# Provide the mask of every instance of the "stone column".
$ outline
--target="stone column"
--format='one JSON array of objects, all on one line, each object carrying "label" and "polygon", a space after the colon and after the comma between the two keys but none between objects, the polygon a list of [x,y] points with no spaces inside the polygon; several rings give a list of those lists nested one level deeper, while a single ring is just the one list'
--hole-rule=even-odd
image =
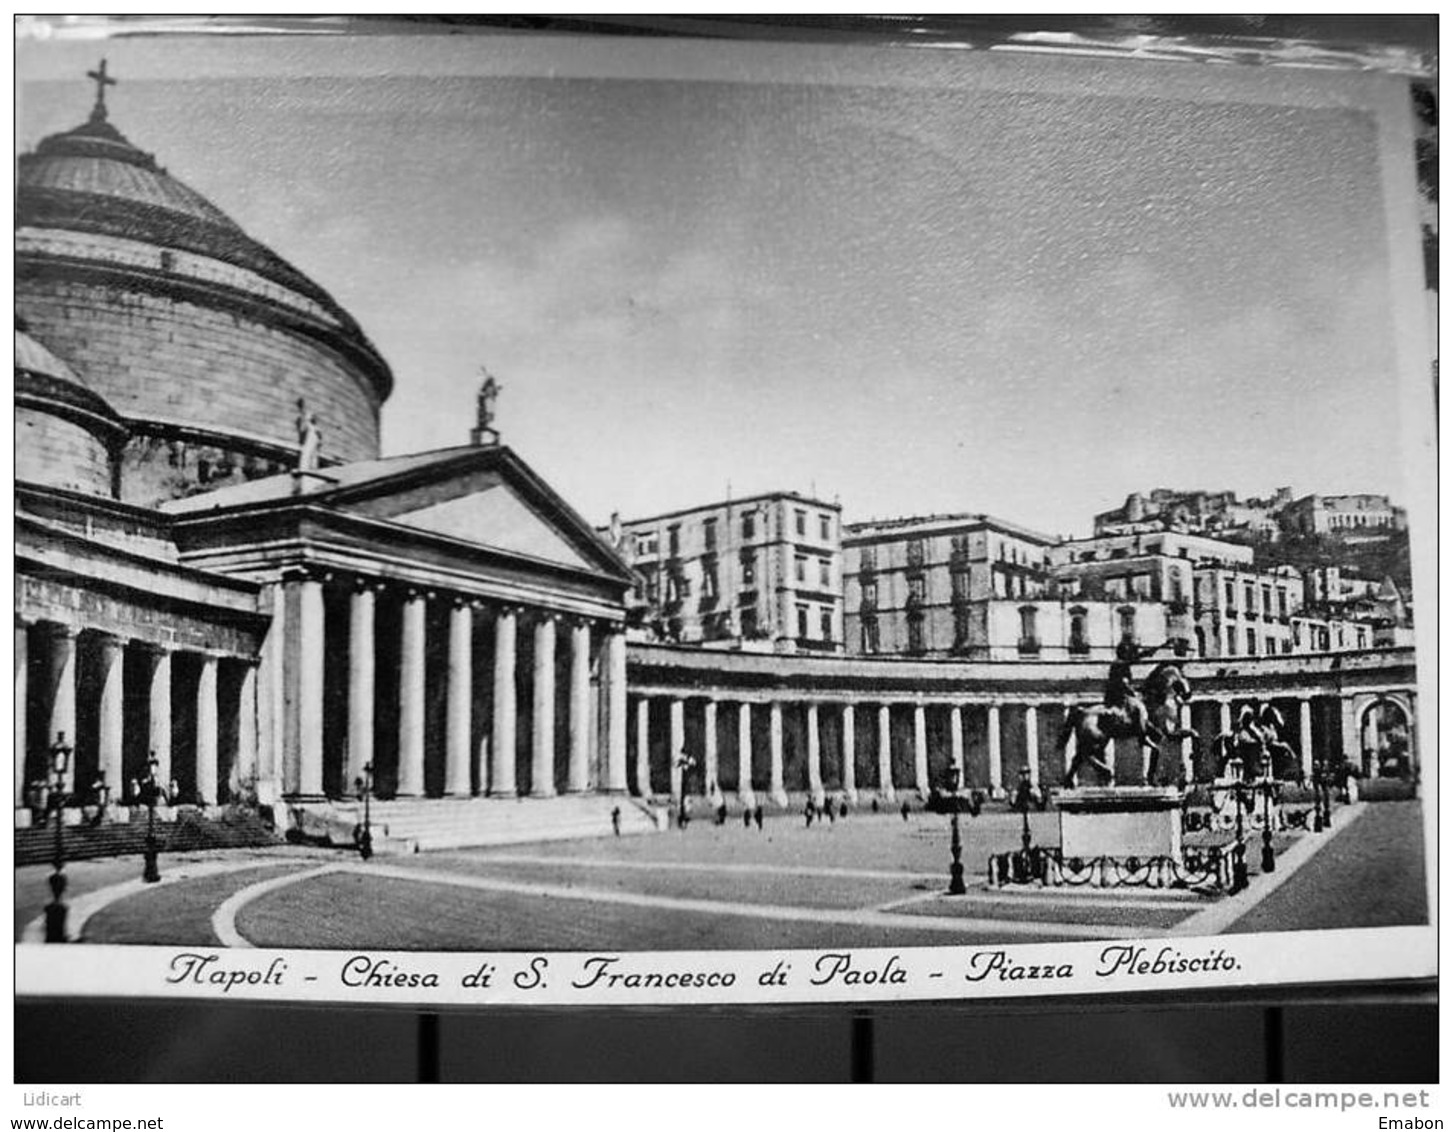
[{"label": "stone column", "polygon": [[419,590],[409,589],[405,594],[402,607],[399,679],[399,742],[397,795],[404,797],[416,797],[424,795],[426,669],[425,662],[427,596]]},{"label": "stone column", "polygon": [[959,704],[950,705],[949,723],[950,731],[950,759],[959,787],[968,786],[965,773],[962,710]]},{"label": "stone column", "polygon": [[316,797],[322,796],[324,666],[326,653],[323,584],[321,578],[297,572],[286,577],[288,616],[295,621],[286,637],[285,684],[286,727],[284,745],[284,791],[289,794]]},{"label": "stone column", "polygon": [[233,791],[240,794],[245,786],[256,786],[258,770],[258,721],[257,666],[247,662],[243,668],[239,692],[237,742],[237,761],[234,773]]},{"label": "stone column", "polygon": [[[1182,778],[1186,784],[1192,783],[1195,777],[1194,758],[1194,745],[1191,736],[1184,736],[1174,744],[1179,756]],[[1184,731],[1193,732],[1192,712],[1190,702],[1181,704],[1178,716],[1179,727]]]},{"label": "stone column", "polygon": [[686,760],[691,757],[685,749],[684,734],[684,700],[674,697],[669,700],[669,737],[668,744],[670,755],[670,792],[673,801],[679,804],[684,792],[683,781]]},{"label": "stone column", "polygon": [[590,735],[589,719],[590,711],[590,666],[591,636],[589,624],[583,621],[571,625],[570,711],[568,724],[569,756],[567,789],[573,793],[583,793],[590,789],[589,777]]},{"label": "stone column", "polygon": [[713,799],[713,805],[720,793],[719,774],[719,759],[717,739],[717,705],[715,700],[707,699],[703,708],[703,769],[707,796]]},{"label": "stone column", "polygon": [[1298,703],[1299,711],[1299,741],[1301,764],[1304,777],[1310,783],[1315,755],[1312,740],[1312,707],[1310,698],[1301,698]]},{"label": "stone column", "polygon": [[784,784],[783,757],[782,704],[774,699],[769,706],[769,745],[770,767],[769,789],[770,797],[779,807],[787,806],[787,797]]},{"label": "stone column", "polygon": [[359,580],[355,584],[350,600],[347,762],[345,770],[345,790],[353,790],[354,782],[363,776],[363,767],[373,762],[374,752],[375,669],[375,587],[371,582]]},{"label": "stone column", "polygon": [[987,729],[986,734],[991,794],[1002,797],[1004,793],[1001,740],[1001,713],[999,704],[990,704],[987,709]]},{"label": "stone column", "polygon": [[517,792],[515,765],[516,751],[516,650],[517,620],[515,610],[503,607],[495,616],[495,629],[492,705],[490,796],[514,797]]},{"label": "stone column", "polygon": [[842,728],[842,777],[844,793],[849,803],[857,804],[857,792],[855,758],[855,709],[853,704],[847,703],[843,707]]},{"label": "stone column", "polygon": [[756,797],[753,787],[752,770],[751,704],[744,701],[739,704],[738,723],[738,748],[739,780],[738,793],[740,801],[744,808],[756,808]]},{"label": "stone column", "polygon": [[1362,737],[1358,726],[1355,701],[1349,696],[1345,696],[1340,699],[1340,708],[1343,754],[1352,766],[1360,772],[1362,765]]},{"label": "stone column", "polygon": [[652,797],[652,789],[649,764],[650,758],[649,732],[650,704],[649,697],[641,696],[636,703],[636,742],[637,746],[636,779],[637,794],[644,798]]},{"label": "stone column", "polygon": [[914,739],[914,787],[921,798],[926,797],[929,789],[929,775],[925,712],[924,704],[916,703],[913,709]]},{"label": "stone column", "polygon": [[556,629],[554,616],[543,614],[535,623],[534,640],[531,797],[553,797],[556,792],[554,776],[555,730],[555,651]]},{"label": "stone column", "polygon": [[125,796],[122,741],[124,721],[123,692],[124,642],[118,637],[106,633],[99,638],[98,741],[98,771],[110,789],[112,798],[119,801]]},{"label": "stone column", "polygon": [[[76,647],[79,629],[68,625],[53,625],[49,636],[50,706],[45,748],[61,740],[74,748],[76,739]],[[75,787],[75,750],[65,775],[66,791],[73,792]]]},{"label": "stone column", "polygon": [[1024,707],[1024,719],[1026,750],[1025,756],[1031,785],[1037,788],[1039,784],[1038,731],[1037,707],[1031,704]]},{"label": "stone column", "polygon": [[813,805],[820,807],[824,804],[825,796],[822,778],[819,727],[819,711],[817,702],[809,702],[806,706],[807,760],[808,783]]},{"label": "stone column", "polygon": [[27,745],[28,644],[29,628],[25,621],[15,618],[14,641],[15,691],[12,707],[15,720],[15,740],[13,764],[15,785],[14,804],[17,808],[25,805],[25,780]]},{"label": "stone column", "polygon": [[1230,735],[1232,730],[1231,700],[1223,699],[1216,700],[1218,707],[1218,723],[1220,735]]},{"label": "stone column", "polygon": [[609,633],[607,641],[606,774],[606,789],[613,793],[624,793],[627,788],[627,701],[626,640],[624,631],[614,630]]},{"label": "stone column", "polygon": [[895,791],[892,776],[891,737],[891,717],[890,704],[879,704],[878,713],[878,790],[881,800],[892,803],[895,799]]},{"label": "stone column", "polygon": [[168,790],[172,777],[172,708],[171,704],[172,646],[155,644],[152,647],[152,664],[149,693],[148,752],[157,759],[156,777],[159,787]]},{"label": "stone column", "polygon": [[215,805],[217,801],[218,763],[218,710],[217,687],[218,658],[216,653],[206,652],[201,654],[196,704],[195,784],[198,801],[203,805]]},{"label": "stone column", "polygon": [[446,763],[444,791],[447,795],[468,797],[472,792],[473,750],[471,740],[473,689],[473,607],[467,599],[455,598],[450,610],[448,648],[446,724]]}]

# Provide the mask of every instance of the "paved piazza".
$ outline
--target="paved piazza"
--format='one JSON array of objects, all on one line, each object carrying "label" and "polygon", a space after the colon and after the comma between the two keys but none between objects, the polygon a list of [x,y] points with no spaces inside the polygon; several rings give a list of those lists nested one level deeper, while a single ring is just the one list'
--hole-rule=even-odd
[{"label": "paved piazza", "polygon": [[[695,821],[686,831],[374,859],[367,864],[348,854],[296,847],[163,858],[164,884],[142,885],[137,859],[74,863],[69,868],[73,934],[94,943],[454,950],[672,949],[915,946],[1383,925],[1426,922],[1423,874],[1416,865],[1421,825],[1419,802],[1395,802],[1339,808],[1333,834],[1278,837],[1279,870],[1259,877],[1259,841],[1251,846],[1252,885],[1236,897],[1142,890],[989,890],[982,876],[988,853],[1017,847],[1021,819],[1005,812],[961,819],[970,895],[947,897],[949,821],[938,815],[862,814],[806,829],[800,817],[769,817],[764,831]],[[35,867],[17,871],[17,938],[35,939],[48,869]],[[1037,843],[1055,842],[1055,814],[1030,817]]]}]

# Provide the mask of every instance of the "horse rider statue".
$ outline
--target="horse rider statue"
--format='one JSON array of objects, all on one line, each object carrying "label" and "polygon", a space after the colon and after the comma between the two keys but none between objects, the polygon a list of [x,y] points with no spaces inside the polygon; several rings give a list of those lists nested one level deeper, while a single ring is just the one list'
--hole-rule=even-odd
[{"label": "horse rider statue", "polygon": [[1155,785],[1159,765],[1160,745],[1168,739],[1194,738],[1194,732],[1179,725],[1180,707],[1190,700],[1190,688],[1178,664],[1170,660],[1158,663],[1139,686],[1134,679],[1134,665],[1146,660],[1166,646],[1140,647],[1127,637],[1119,643],[1107,681],[1103,703],[1090,706],[1070,705],[1056,746],[1063,751],[1072,735],[1076,740],[1076,753],[1063,781],[1067,789],[1077,786],[1079,770],[1087,764],[1113,784],[1114,771],[1103,755],[1114,739],[1134,739],[1150,753],[1146,782]]}]

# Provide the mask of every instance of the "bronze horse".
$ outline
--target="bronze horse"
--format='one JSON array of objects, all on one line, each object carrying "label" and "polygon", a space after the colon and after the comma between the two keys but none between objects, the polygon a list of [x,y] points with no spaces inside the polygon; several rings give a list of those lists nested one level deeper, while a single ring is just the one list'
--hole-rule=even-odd
[{"label": "bronze horse", "polygon": [[1233,761],[1239,761],[1241,780],[1251,782],[1267,776],[1297,779],[1301,778],[1301,764],[1296,750],[1282,738],[1286,725],[1280,711],[1271,703],[1262,703],[1254,707],[1249,705],[1242,708],[1235,731],[1218,737],[1214,742],[1217,777],[1224,777],[1228,766]]},{"label": "bronze horse", "polygon": [[1064,777],[1063,783],[1066,788],[1076,787],[1080,770],[1088,764],[1113,783],[1115,770],[1103,758],[1111,740],[1133,737],[1152,753],[1146,782],[1155,784],[1159,762],[1159,743],[1168,739],[1197,738],[1194,731],[1180,727],[1180,709],[1190,698],[1190,687],[1179,665],[1168,661],[1157,664],[1140,684],[1140,699],[1128,701],[1123,707],[1071,705],[1067,710],[1065,722],[1057,740],[1056,749],[1062,753],[1072,735],[1076,741],[1075,756]]}]

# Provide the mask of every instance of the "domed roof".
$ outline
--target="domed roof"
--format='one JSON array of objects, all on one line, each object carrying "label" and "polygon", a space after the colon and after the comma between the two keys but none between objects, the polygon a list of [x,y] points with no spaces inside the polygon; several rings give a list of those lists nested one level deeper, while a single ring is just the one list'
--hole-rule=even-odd
[{"label": "domed roof", "polygon": [[[356,322],[323,289],[273,251],[249,237],[234,221],[199,193],[176,179],[108,122],[103,96],[99,93],[89,119],[77,128],[44,138],[33,151],[18,158],[16,209],[17,227],[47,228],[122,238],[209,257],[255,273],[321,306],[342,333],[367,356],[382,398],[387,397],[393,383],[388,368]],[[89,73],[103,88],[116,80],[105,77],[104,64],[100,72]]]},{"label": "domed roof", "polygon": [[235,223],[202,196],[174,178],[156,164],[154,157],[134,146],[108,122],[94,114],[89,121],[70,131],[45,138],[33,153],[20,157],[19,183],[22,188],[92,194],[164,209],[241,234]]},{"label": "domed roof", "polygon": [[15,330],[15,365],[14,394],[17,407],[31,407],[74,419],[103,438],[114,439],[125,432],[119,416],[106,400],[86,385],[71,367],[19,326]]},{"label": "domed roof", "polygon": [[15,331],[15,368],[17,372],[64,381],[78,386],[83,384],[72,368],[18,326]]}]

